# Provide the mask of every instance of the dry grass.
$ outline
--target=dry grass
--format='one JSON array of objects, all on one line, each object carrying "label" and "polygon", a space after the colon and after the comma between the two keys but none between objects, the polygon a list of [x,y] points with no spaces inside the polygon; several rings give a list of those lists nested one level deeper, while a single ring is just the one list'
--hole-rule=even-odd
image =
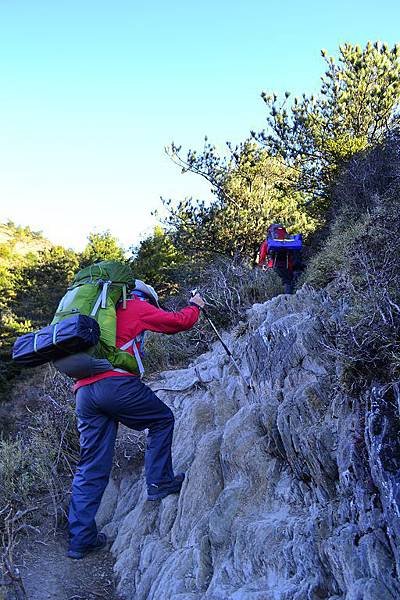
[{"label": "dry grass", "polygon": [[[45,371],[45,376],[37,392],[38,396],[35,411],[26,404],[26,415],[19,432],[12,436],[0,437],[0,533],[2,544],[1,562],[4,580],[15,589],[22,586],[14,561],[15,550],[23,533],[35,528],[39,514],[46,514],[47,528],[55,532],[60,522],[65,520],[70,480],[79,457],[79,446],[75,423],[73,403],[69,380],[50,368]],[[25,389],[21,385],[20,394]]]},{"label": "dry grass", "polygon": [[396,384],[400,378],[400,246],[398,240],[398,233],[400,229],[400,133],[394,132],[386,143],[361,156],[354,158],[339,182],[335,194],[334,208],[338,211],[337,219],[324,249],[312,262],[306,275],[307,281],[319,285],[331,282],[327,290],[340,316],[339,323],[327,318],[327,330],[328,348],[337,358],[342,367],[342,379],[348,389],[358,393],[373,383],[388,385]]},{"label": "dry grass", "polygon": [[[20,578],[15,562],[16,549],[25,533],[55,535],[58,528],[66,523],[71,483],[79,456],[79,440],[76,424],[74,400],[71,388],[72,381],[49,366],[31,372],[30,377],[23,378],[16,387],[14,397],[4,408],[9,412],[12,405],[18,419],[16,430],[0,437],[0,538],[2,546],[0,560],[5,590],[12,588],[14,596],[24,598],[23,583]],[[126,468],[130,470],[142,462],[146,441],[145,434],[123,428],[116,444],[114,474]],[[2,590],[0,577],[0,600]]]},{"label": "dry grass", "polygon": [[[264,271],[257,268],[253,268],[248,264],[238,259],[233,260],[226,258],[213,263],[202,273],[202,284],[197,288],[207,302],[207,311],[215,324],[221,330],[233,327],[244,317],[246,310],[255,303],[262,303],[283,292],[280,280],[272,270]],[[198,355],[207,351],[216,338],[214,333],[205,319],[200,319],[196,325],[189,331],[171,336],[156,334],[149,334],[146,338],[146,359],[145,364],[147,373],[159,372],[163,370],[185,366]],[[186,305],[191,293],[191,289],[187,287],[183,292],[168,303],[168,308],[177,310]]]}]

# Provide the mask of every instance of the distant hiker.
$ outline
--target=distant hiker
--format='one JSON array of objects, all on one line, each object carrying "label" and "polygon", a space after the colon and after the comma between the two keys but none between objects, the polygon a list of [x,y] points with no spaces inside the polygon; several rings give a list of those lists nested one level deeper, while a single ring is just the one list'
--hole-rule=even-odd
[{"label": "distant hiker", "polygon": [[281,279],[284,286],[284,294],[293,294],[295,281],[303,267],[301,254],[302,242],[302,238],[301,233],[291,237],[284,226],[280,224],[272,224],[268,229],[266,238],[261,245],[259,253],[259,266],[271,268],[276,272]]},{"label": "distant hiker", "polygon": [[[81,456],[73,482],[69,516],[70,539],[68,557],[80,559],[93,550],[103,547],[106,543],[105,535],[97,532],[95,517],[109,479],[116,436],[119,422],[134,430],[148,429],[147,444],[145,456],[145,469],[147,488],[147,499],[153,501],[160,500],[170,494],[179,493],[184,479],[184,473],[174,474],[172,463],[171,449],[174,425],[174,414],[139,377],[121,369],[113,369],[87,378],[78,380],[74,387],[76,394],[76,409],[80,436]],[[204,302],[199,293],[190,298],[189,305],[178,312],[168,312],[159,308],[158,297],[154,289],[140,280],[135,280],[135,288],[123,309],[122,304],[117,307],[117,347],[135,355],[142,372],[141,358],[144,332],[149,331],[171,334],[190,329],[197,321]]]}]

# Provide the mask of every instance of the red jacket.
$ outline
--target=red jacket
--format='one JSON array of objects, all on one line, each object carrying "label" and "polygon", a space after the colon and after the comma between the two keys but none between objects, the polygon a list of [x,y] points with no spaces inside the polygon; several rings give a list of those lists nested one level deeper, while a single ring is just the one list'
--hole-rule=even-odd
[{"label": "red jacket", "polygon": [[[116,346],[119,348],[129,341],[138,336],[145,331],[150,331],[168,334],[173,334],[190,329],[197,321],[201,310],[195,305],[188,306],[178,312],[168,312],[155,307],[146,301],[136,298],[127,300],[126,309],[123,309],[121,304],[117,309],[117,319]],[[79,380],[74,384],[74,391],[83,386],[108,377],[134,375],[130,373],[122,373],[118,371],[110,370],[92,377]],[[132,354],[132,349],[127,350]]]},{"label": "red jacket", "polygon": [[266,240],[264,240],[260,247],[258,264],[261,266],[267,263],[269,268],[273,266],[272,261],[270,258],[268,261],[266,260],[268,256],[268,245]]}]

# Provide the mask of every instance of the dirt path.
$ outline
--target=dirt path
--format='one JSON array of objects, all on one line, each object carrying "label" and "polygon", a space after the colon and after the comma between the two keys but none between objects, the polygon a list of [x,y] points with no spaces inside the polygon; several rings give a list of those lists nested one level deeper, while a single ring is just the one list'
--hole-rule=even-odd
[{"label": "dirt path", "polygon": [[[0,563],[0,600],[121,600],[116,591],[116,584],[113,571],[113,558],[106,549],[79,561],[66,558],[67,540],[66,514],[68,507],[71,484],[71,473],[60,472],[56,480],[56,495],[52,487],[30,500],[34,510],[26,519],[21,519],[17,524],[22,533],[17,536],[14,530],[15,540],[11,559],[12,569],[18,567],[22,585],[16,573],[11,578],[9,571],[2,573],[2,567]],[[47,390],[43,386],[44,370],[36,372],[35,378],[22,378],[14,390],[12,419],[6,420],[4,430],[14,435],[31,426],[31,414],[38,412]],[[129,473],[134,477],[139,477],[142,469],[145,444],[145,434],[133,431],[121,426],[119,430],[115,451],[112,478],[115,486],[119,479]],[[0,406],[0,429],[3,425],[4,415],[8,418],[9,408]],[[99,525],[100,530],[108,521]],[[59,401],[63,407],[64,398]],[[24,595],[21,584],[26,592]],[[0,559],[2,554],[0,547]]]},{"label": "dirt path", "polygon": [[65,535],[59,535],[55,538],[51,536],[46,539],[32,539],[20,555],[19,566],[28,600],[119,600],[120,597],[116,594],[113,570],[113,562],[111,554],[106,550],[90,555],[82,560],[71,560],[66,557],[66,542]]}]

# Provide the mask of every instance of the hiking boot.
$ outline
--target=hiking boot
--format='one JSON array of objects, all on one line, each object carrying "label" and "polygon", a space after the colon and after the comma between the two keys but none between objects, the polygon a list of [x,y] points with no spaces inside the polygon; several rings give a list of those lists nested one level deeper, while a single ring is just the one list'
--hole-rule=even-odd
[{"label": "hiking boot", "polygon": [[185,477],[185,473],[180,473],[175,476],[173,480],[167,483],[156,484],[152,484],[148,485],[148,491],[147,500],[152,501],[157,501],[162,499],[171,494],[176,494],[180,492]]},{"label": "hiking boot", "polygon": [[107,545],[107,539],[105,533],[99,533],[97,536],[96,541],[92,544],[80,550],[71,550],[73,549],[68,550],[67,556],[72,559],[76,559],[77,560],[82,559],[88,554],[99,550],[103,548]]}]

